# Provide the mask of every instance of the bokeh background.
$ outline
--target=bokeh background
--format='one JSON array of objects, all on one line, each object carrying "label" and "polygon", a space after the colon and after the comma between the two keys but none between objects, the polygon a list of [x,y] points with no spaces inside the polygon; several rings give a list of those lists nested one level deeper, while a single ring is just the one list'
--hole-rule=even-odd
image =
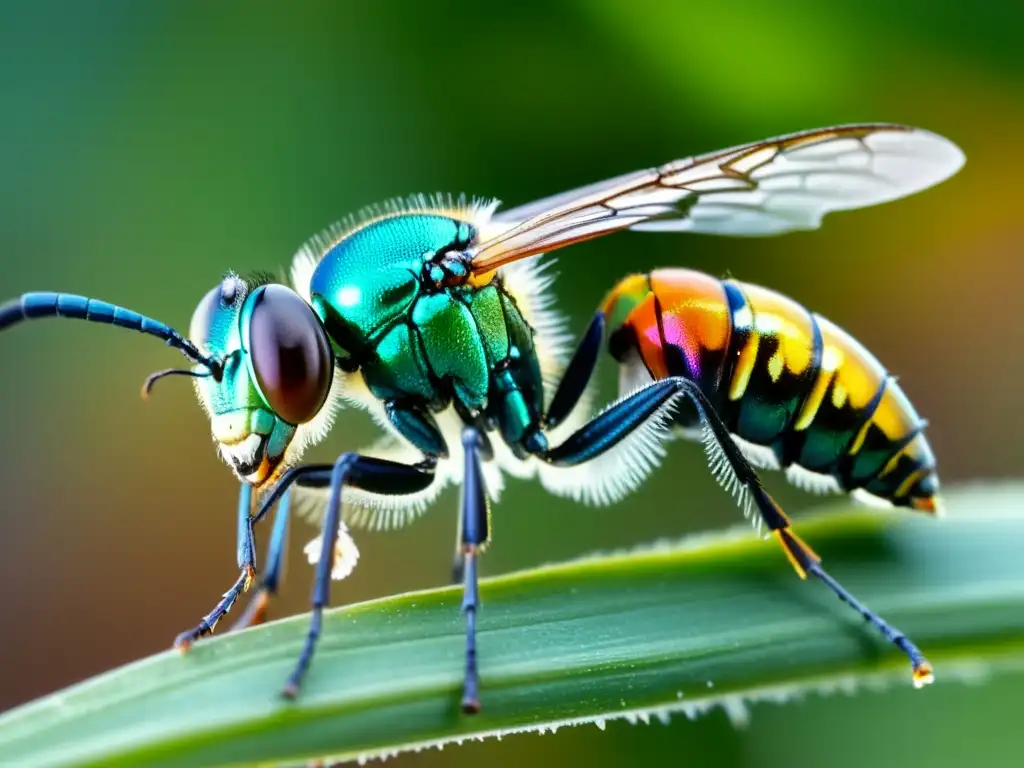
[{"label": "bokeh background", "polygon": [[[486,3],[178,2],[3,3],[0,17],[0,298],[38,289],[72,290],[119,302],[185,329],[196,301],[229,269],[281,269],[304,238],[357,207],[396,195],[437,190],[499,196],[510,205],[674,158],[804,128],[860,120],[904,121],[940,132],[963,146],[969,162],[955,179],[911,199],[832,217],[817,232],[760,240],[629,233],[577,246],[560,257],[559,299],[579,333],[604,292],[625,272],[676,263],[771,285],[838,322],[865,342],[895,372],[926,418],[945,481],[1020,474],[1024,324],[1019,319],[1024,239],[1024,58],[1019,54],[1024,5],[1010,2],[938,3],[886,0],[851,3],[686,3],[661,0]],[[181,360],[152,339],[82,324],[47,321],[2,334],[0,566],[0,709],[167,647],[177,632],[195,623],[234,579],[234,480],[212,451],[207,424],[186,383],[167,383],[147,405],[136,394],[145,374]],[[720,766],[1019,765],[1021,678],[974,688],[955,685],[755,707],[749,728],[736,731],[722,712],[665,725],[590,727],[399,758],[397,766],[541,765],[712,764]],[[585,509],[513,480],[495,513],[495,542],[483,565],[485,575],[736,522],[737,514],[705,473],[699,446],[674,445],[671,472],[662,471],[635,496],[609,509]],[[336,604],[446,582],[457,496],[448,491],[434,511],[401,533],[360,535],[362,558],[355,574],[334,592]],[[304,611],[312,579],[299,548],[316,533],[301,523],[293,529],[290,576],[274,615]],[[374,432],[364,416],[349,413],[315,456],[326,458],[369,441]],[[769,487],[794,511],[814,502],[774,476]]]}]

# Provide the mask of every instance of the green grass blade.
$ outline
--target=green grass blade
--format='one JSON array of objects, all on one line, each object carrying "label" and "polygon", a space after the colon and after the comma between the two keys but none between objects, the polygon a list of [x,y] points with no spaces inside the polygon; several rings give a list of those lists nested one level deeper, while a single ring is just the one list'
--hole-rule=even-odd
[{"label": "green grass blade", "polygon": [[[682,710],[692,715],[718,703],[735,711],[745,701],[882,681],[910,686],[909,665],[818,583],[798,581],[775,544],[736,530],[640,551],[586,559],[485,580],[479,638],[484,712],[472,718],[459,713],[464,638],[458,587],[417,592],[333,610],[327,615],[323,639],[300,698],[290,704],[278,697],[307,627],[304,615],[198,644],[186,658],[170,651],[110,672],[0,716],[0,762],[36,766],[204,766],[301,761],[318,756],[376,755],[461,738],[625,716],[642,718]],[[798,522],[798,531],[822,555],[825,566],[863,600],[915,639],[936,666],[936,686],[982,672],[1024,664],[1024,485],[964,488],[948,494],[949,515],[938,521],[916,514],[855,510],[839,504]]]}]

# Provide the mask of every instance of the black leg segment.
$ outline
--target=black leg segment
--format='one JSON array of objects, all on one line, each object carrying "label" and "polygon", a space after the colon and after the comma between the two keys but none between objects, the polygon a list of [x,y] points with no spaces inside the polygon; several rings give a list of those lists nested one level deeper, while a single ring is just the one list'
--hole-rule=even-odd
[{"label": "black leg segment", "polygon": [[[407,495],[423,490],[433,481],[436,459],[429,458],[415,465],[411,465],[373,457],[360,456],[359,473],[351,477],[347,485],[365,490],[378,495]],[[326,488],[331,486],[331,479],[335,464],[315,464],[296,467],[286,471],[276,485],[264,498],[254,518],[254,522],[260,521],[293,484],[313,488]]]},{"label": "black leg segment", "polygon": [[[263,575],[259,591],[250,602],[245,612],[232,627],[230,631],[235,631],[264,621],[269,601],[276,593],[283,575],[290,511],[290,489],[292,485],[315,488],[328,487],[333,467],[329,465],[308,465],[290,470],[262,505],[254,520],[261,520],[279,497],[279,501],[268,546],[267,567]],[[415,467],[364,457],[363,474],[360,486],[379,492],[386,483],[388,492],[415,492],[429,485],[432,476],[423,468],[431,463]]]},{"label": "black leg segment", "polygon": [[795,534],[785,513],[763,487],[756,473],[732,439],[722,421],[701,391],[694,385],[690,395],[701,414],[703,421],[711,431],[723,455],[739,481],[747,490],[761,518],[776,537],[800,578],[811,575],[817,578],[872,625],[889,641],[907,655],[912,667],[912,679],[915,686],[920,687],[933,681],[932,666],[913,642],[858,600],[822,568],[820,557]]},{"label": "black leg segment", "polygon": [[541,457],[553,464],[564,466],[574,466],[593,459],[615,446],[679,395],[687,392],[689,386],[681,386],[676,379],[667,379],[650,384],[602,412],[570,436],[560,445],[544,452]]},{"label": "black leg segment", "polygon": [[276,593],[282,579],[286,550],[290,511],[290,489],[283,494],[276,510],[267,552],[266,566],[261,579],[260,587],[242,614],[228,631],[233,632],[264,622],[270,600]]},{"label": "black leg segment", "polygon": [[598,312],[589,325],[561,379],[545,416],[545,427],[552,428],[558,426],[572,412],[586,388],[595,368],[605,330],[605,318],[603,312]]},{"label": "black leg segment", "polygon": [[589,461],[618,444],[645,421],[671,402],[676,395],[685,395],[693,402],[719,450],[721,460],[726,463],[746,491],[764,522],[777,538],[788,558],[800,577],[815,576],[905,654],[911,662],[914,685],[919,687],[932,681],[932,668],[919,649],[904,635],[859,601],[821,567],[819,556],[797,536],[783,510],[766,491],[754,469],[743,455],[722,421],[697,384],[681,377],[672,377],[655,382],[609,408],[582,427],[559,446],[540,454],[543,459],[557,465],[570,466]]},{"label": "black leg segment", "polygon": [[466,617],[466,660],[463,695],[461,705],[464,713],[473,714],[480,711],[479,684],[476,639],[476,617],[480,607],[477,564],[479,549],[489,538],[489,511],[481,464],[480,453],[482,442],[480,432],[474,427],[467,427],[463,430],[462,439],[465,457],[465,472],[460,503],[460,524],[463,561],[464,595],[462,609]]},{"label": "black leg segment", "polygon": [[[317,566],[312,601],[312,615],[306,639],[293,672],[286,683],[283,692],[286,697],[293,698],[298,694],[302,679],[312,660],[321,630],[323,609],[329,602],[331,572],[341,515],[343,487],[347,486],[363,488],[380,494],[403,495],[427,488],[433,480],[432,465],[412,466],[346,452],[339,458],[330,470],[329,481],[330,495],[323,521],[320,558]],[[305,475],[311,483],[325,479],[322,465],[314,468],[304,467],[285,474],[257,516],[262,516],[273,502],[276,494],[283,493],[292,482]]]},{"label": "black leg segment", "polygon": [[240,574],[235,582],[210,613],[205,616],[195,627],[178,635],[173,645],[181,651],[187,651],[192,644],[201,637],[212,633],[217,623],[232,607],[242,592],[248,589],[255,574],[255,545],[252,527],[255,520],[250,516],[252,487],[248,484],[243,482],[240,488],[237,513],[237,557]]}]

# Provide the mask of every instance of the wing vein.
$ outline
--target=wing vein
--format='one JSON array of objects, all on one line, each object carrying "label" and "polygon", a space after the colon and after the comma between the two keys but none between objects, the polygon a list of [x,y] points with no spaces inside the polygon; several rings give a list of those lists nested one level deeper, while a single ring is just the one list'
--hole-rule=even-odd
[{"label": "wing vein", "polygon": [[470,249],[472,273],[484,274],[511,262],[626,229],[642,231],[683,231],[740,236],[767,235],[817,228],[827,213],[876,205],[920,192],[954,175],[964,163],[963,152],[949,140],[923,129],[887,124],[854,124],[800,132],[680,160],[593,184],[497,214],[492,220],[494,234]]}]

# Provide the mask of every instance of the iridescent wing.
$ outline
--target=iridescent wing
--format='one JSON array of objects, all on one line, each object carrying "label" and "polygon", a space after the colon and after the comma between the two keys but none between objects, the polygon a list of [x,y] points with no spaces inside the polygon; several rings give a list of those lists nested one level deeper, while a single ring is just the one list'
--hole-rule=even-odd
[{"label": "iridescent wing", "polygon": [[949,140],[922,129],[890,124],[854,124],[795,133],[677,161],[576,189],[496,214],[484,239],[471,252],[473,273],[484,273],[511,262],[624,229],[757,236],[817,228],[827,212],[866,207],[913,194],[938,183],[956,173],[964,163],[964,153]]}]

